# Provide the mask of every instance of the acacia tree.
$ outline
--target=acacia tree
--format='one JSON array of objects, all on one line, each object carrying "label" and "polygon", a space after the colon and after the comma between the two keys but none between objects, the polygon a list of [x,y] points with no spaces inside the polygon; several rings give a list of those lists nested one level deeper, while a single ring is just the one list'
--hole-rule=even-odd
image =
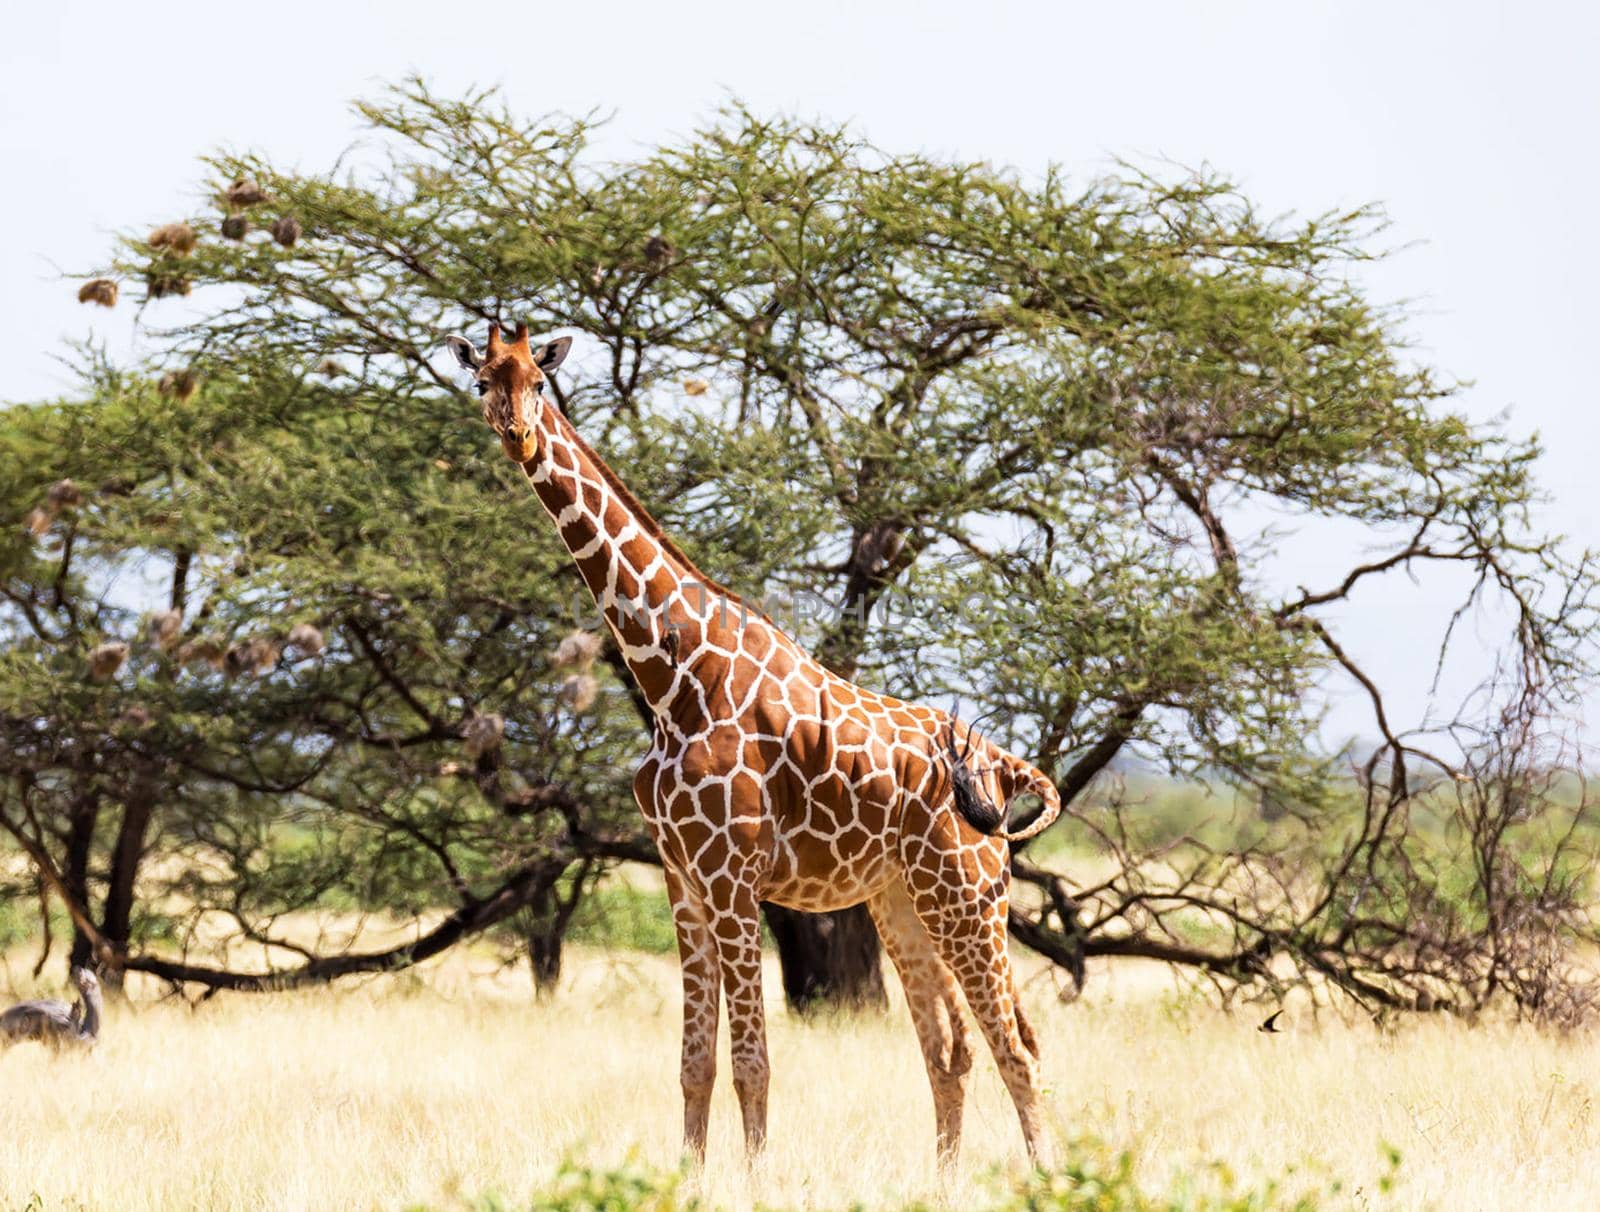
[{"label": "acacia tree", "polygon": [[[471,451],[455,420],[429,408],[410,416],[403,398],[377,399],[265,366],[192,390],[91,366],[89,402],[6,413],[0,447],[20,475],[6,486],[5,586],[7,641],[0,665],[0,738],[6,765],[0,824],[33,860],[35,878],[66,905],[74,925],[73,962],[99,957],[114,984],[125,969],[218,987],[272,987],[409,964],[515,915],[523,918],[542,984],[559,971],[559,932],[598,864],[635,853],[634,839],[608,834],[609,813],[626,795],[626,772],[612,758],[637,731],[631,703],[594,683],[592,646],[562,605],[571,577],[513,528],[480,525],[488,502],[507,492],[501,469]],[[271,980],[256,955],[224,970],[193,964],[159,944],[222,923],[224,937],[267,954]],[[282,923],[308,907],[357,913],[312,945]],[[368,914],[412,923],[376,952],[352,948]]]},{"label": "acacia tree", "polygon": [[[166,484],[136,498],[163,519],[193,506],[216,524],[160,543],[129,534],[126,547],[217,558],[240,535],[250,571],[207,590],[222,610],[338,617],[351,668],[388,706],[369,717],[348,688],[338,729],[295,716],[279,744],[287,766],[318,756],[338,789],[322,805],[340,821],[348,782],[382,752],[382,772],[353,802],[390,806],[410,751],[455,740],[478,711],[530,726],[521,670],[556,638],[549,589],[569,573],[535,504],[496,462],[438,346],[444,333],[507,318],[584,334],[555,391],[560,404],[709,573],[778,607],[829,602],[795,624],[832,667],[903,697],[955,699],[1055,778],[1069,807],[1053,859],[1019,854],[1016,935],[1077,973],[1088,954],[1154,955],[1235,982],[1313,974],[1368,1002],[1411,1005],[1483,968],[1509,915],[1490,911],[1483,880],[1449,898],[1417,848],[1449,843],[1411,823],[1464,768],[1388,716],[1380,678],[1350,658],[1328,613],[1362,585],[1431,563],[1463,566],[1510,608],[1511,704],[1530,719],[1573,693],[1589,669],[1593,565],[1531,527],[1533,445],[1469,423],[1449,406],[1456,386],[1406,357],[1396,314],[1366,299],[1350,268],[1370,256],[1380,221],[1371,211],[1267,222],[1224,180],[1119,174],[1085,182],[882,152],[844,130],[734,111],[683,143],[621,163],[598,158],[582,120],[518,120],[491,93],[442,100],[415,81],[361,109],[386,151],[343,175],[294,172],[247,154],[209,160],[218,208],[188,219],[196,247],[131,237],[107,272],[158,296],[192,288],[199,317],[156,333],[144,379],[206,384],[187,406],[211,428],[175,442]],[[647,855],[620,778],[646,743],[648,718],[612,680],[588,760],[559,729],[540,735],[528,778],[568,808],[549,870],[579,862],[590,813],[605,824],[608,854]],[[1220,778],[1289,810],[1280,825],[1219,851],[1193,837],[1149,839],[1095,787],[1120,754],[1184,775]],[[880,998],[876,942],[862,910],[815,918],[769,910],[792,1003]],[[1358,522],[1383,548],[1325,586],[1283,594],[1270,578],[1271,535],[1247,523],[1267,507],[1300,520]],[[1371,701],[1379,746],[1356,762],[1318,752],[1316,687],[1337,673]],[[49,599],[49,562],[10,595],[23,618]],[[1553,899],[1542,917],[1569,946],[1586,928]],[[95,387],[96,407],[141,391],[111,378]],[[1547,847],[1525,858],[1526,871],[1571,867]],[[448,872],[460,841],[435,837],[434,859]],[[271,783],[269,818],[301,791]],[[84,447],[110,453],[97,425],[78,435]],[[1073,859],[1087,855],[1103,875],[1076,880]],[[11,506],[20,512],[46,490],[39,478]],[[494,846],[504,811],[474,836]],[[1538,884],[1500,881],[1514,899]]]}]

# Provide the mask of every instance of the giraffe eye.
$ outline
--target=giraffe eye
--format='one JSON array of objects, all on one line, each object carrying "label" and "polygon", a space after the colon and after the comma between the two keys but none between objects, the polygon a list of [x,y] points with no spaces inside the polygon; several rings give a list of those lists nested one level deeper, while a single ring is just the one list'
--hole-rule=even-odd
[{"label": "giraffe eye", "polygon": [[485,396],[490,385],[485,381],[479,381],[475,382],[475,389],[480,397]]}]

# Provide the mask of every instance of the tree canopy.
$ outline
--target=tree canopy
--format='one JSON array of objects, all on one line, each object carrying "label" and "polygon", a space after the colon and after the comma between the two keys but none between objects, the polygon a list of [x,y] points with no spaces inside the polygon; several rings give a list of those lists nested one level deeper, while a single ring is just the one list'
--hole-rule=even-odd
[{"label": "tree canopy", "polygon": [[[402,964],[528,908],[550,924],[608,861],[649,856],[627,785],[649,735],[613,652],[584,639],[588,601],[551,527],[486,433],[440,345],[445,334],[503,320],[581,335],[555,386],[560,405],[668,530],[711,575],[774,607],[831,666],[903,698],[952,702],[1057,780],[1070,811],[1052,843],[1018,858],[1017,936],[1080,974],[1084,954],[1152,954],[1235,981],[1317,977],[1379,1006],[1481,998],[1504,984],[1506,910],[1544,899],[1535,920],[1565,944],[1585,935],[1577,883],[1550,883],[1586,830],[1525,855],[1508,883],[1494,848],[1529,817],[1507,799],[1549,773],[1526,722],[1579,694],[1593,667],[1594,561],[1539,530],[1535,442],[1472,423],[1452,404],[1458,385],[1410,356],[1400,311],[1367,298],[1355,267],[1376,254],[1376,210],[1269,220],[1224,178],[1118,169],[1092,181],[888,152],[846,129],[732,109],[685,140],[619,162],[596,154],[589,119],[517,117],[492,92],[442,99],[414,80],[359,108],[374,136],[325,173],[231,152],[206,159],[208,206],[172,225],[127,236],[102,272],[150,324],[147,361],[120,367],[88,355],[80,397],[0,413],[0,522],[0,724],[8,769],[0,820],[73,912],[81,946],[170,979],[251,987]],[[1433,564],[1460,566],[1506,608],[1500,683],[1444,744],[1389,716],[1385,671],[1359,667],[1331,614],[1360,587]],[[1288,815],[1227,840],[1142,829],[1104,774],[1123,755],[1183,777],[1213,779]],[[1286,592],[1273,579],[1266,513],[1364,527],[1373,549],[1329,584]],[[274,924],[295,910],[341,903],[417,920],[417,942],[378,954],[294,941]],[[1330,675],[1372,703],[1374,752],[1327,753],[1317,731]],[[185,964],[190,928],[215,913],[268,964]],[[188,295],[184,320],[160,326],[171,295]]]}]

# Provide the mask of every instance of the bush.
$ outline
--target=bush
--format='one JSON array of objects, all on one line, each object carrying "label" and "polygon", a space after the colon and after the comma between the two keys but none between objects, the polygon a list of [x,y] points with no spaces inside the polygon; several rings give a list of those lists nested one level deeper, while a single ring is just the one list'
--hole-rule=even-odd
[{"label": "bush", "polygon": [[[1227,1164],[1218,1162],[1181,1175],[1160,1193],[1141,1187],[1135,1172],[1137,1158],[1129,1151],[1115,1151],[1093,1139],[1080,1139],[1065,1146],[1066,1157],[1053,1171],[1035,1171],[1020,1179],[996,1180],[996,1195],[983,1212],[1311,1212],[1346,1194],[1364,1206],[1370,1206],[1369,1193],[1359,1189],[1349,1192],[1341,1180],[1313,1178],[1316,1167],[1292,1168],[1282,1176],[1257,1185],[1244,1184]],[[697,1197],[683,1193],[684,1175],[631,1165],[603,1172],[568,1162],[560,1169],[550,1189],[525,1206],[532,1212],[694,1212],[707,1206]],[[1385,1148],[1385,1169],[1378,1182],[1376,1194],[1386,1197],[1394,1192],[1401,1158],[1397,1150]],[[477,1212],[506,1212],[514,1206],[489,1195],[466,1206]],[[931,1212],[929,1204],[904,1205],[901,1212]]]},{"label": "bush", "polygon": [[[548,1192],[537,1196],[526,1207],[531,1212],[694,1212],[703,1206],[698,1199],[680,1195],[682,1174],[654,1171],[635,1165],[601,1171],[569,1163],[562,1166]],[[467,1205],[474,1212],[507,1212],[514,1207],[493,1196],[485,1196]]]},{"label": "bush", "polygon": [[658,954],[676,954],[676,939],[670,906],[664,892],[658,889],[638,889],[619,880],[603,884],[584,900],[576,914],[568,934],[569,941],[606,949],[626,949]]}]

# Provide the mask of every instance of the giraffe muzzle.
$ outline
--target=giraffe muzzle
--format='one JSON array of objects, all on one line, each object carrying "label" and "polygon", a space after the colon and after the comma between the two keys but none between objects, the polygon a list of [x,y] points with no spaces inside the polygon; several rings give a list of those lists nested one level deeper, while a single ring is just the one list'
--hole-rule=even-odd
[{"label": "giraffe muzzle", "polygon": [[502,446],[509,458],[519,463],[526,463],[533,459],[538,446],[533,433],[527,426],[517,425],[507,428],[501,435]]}]

